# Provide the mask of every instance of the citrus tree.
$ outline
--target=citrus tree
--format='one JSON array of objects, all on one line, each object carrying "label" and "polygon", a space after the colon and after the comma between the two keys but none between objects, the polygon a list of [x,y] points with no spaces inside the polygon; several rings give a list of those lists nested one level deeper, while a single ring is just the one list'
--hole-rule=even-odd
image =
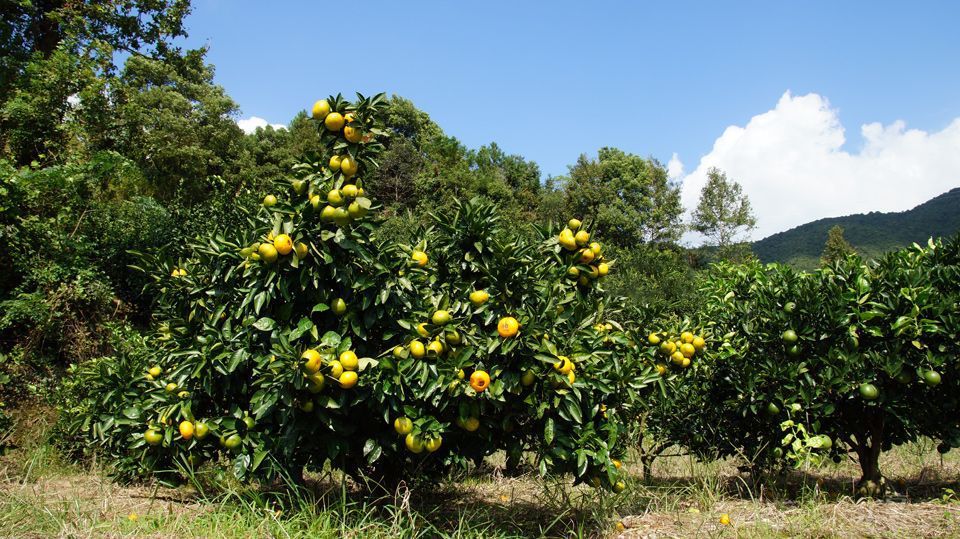
[{"label": "citrus tree", "polygon": [[858,492],[863,495],[881,495],[885,487],[877,460],[881,452],[924,435],[939,439],[941,452],[959,445],[960,367],[957,340],[960,323],[960,238],[892,252],[876,262],[864,263],[854,256],[808,274],[781,266],[752,264],[740,266],[718,265],[711,272],[704,289],[703,322],[719,340],[720,351],[699,375],[701,413],[683,429],[672,429],[677,441],[705,455],[741,455],[761,466],[785,460],[809,450],[839,459],[846,451],[855,454],[862,469]]},{"label": "citrus tree", "polygon": [[227,459],[239,478],[301,477],[302,469],[328,466],[387,483],[416,476],[436,477],[440,471],[503,450],[514,465],[529,453],[541,473],[571,473],[578,480],[622,491],[618,458],[625,449],[625,395],[635,399],[659,378],[655,367],[613,319],[619,301],[604,294],[601,284],[612,265],[584,224],[573,219],[560,231],[501,222],[496,207],[480,200],[459,202],[406,243],[381,233],[366,179],[375,168],[386,132],[381,126],[383,95],[350,102],[338,96],[319,101],[312,109],[324,151],[295,166],[290,178],[239,223],[212,223],[210,235],[178,248],[143,255],[142,269],[152,275],[157,304],[157,329],[150,356],[106,362],[85,370],[90,395],[74,427],[108,452],[126,477],[199,467],[205,461]]}]

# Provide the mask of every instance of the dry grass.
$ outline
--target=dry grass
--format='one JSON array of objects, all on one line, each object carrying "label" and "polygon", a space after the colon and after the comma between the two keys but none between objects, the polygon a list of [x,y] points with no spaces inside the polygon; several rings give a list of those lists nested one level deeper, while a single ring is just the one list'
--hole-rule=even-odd
[{"label": "dry grass", "polygon": [[[65,461],[42,437],[43,420],[27,422],[29,442],[0,459],[0,537],[400,537],[701,537],[960,537],[960,454],[938,455],[930,441],[899,447],[884,456],[882,465],[893,491],[886,501],[854,501],[851,494],[858,467],[852,462],[760,479],[738,473],[735,461],[702,463],[685,456],[659,459],[654,465],[654,479],[646,484],[639,480],[640,466],[626,465],[632,480],[625,494],[616,496],[581,487],[571,488],[567,480],[544,481],[533,475],[505,478],[494,465],[432,488],[401,489],[394,496],[377,499],[362,498],[335,473],[313,478],[310,490],[288,495],[234,486],[206,498],[190,487],[173,489],[151,486],[118,486],[93,467],[85,470]],[[730,515],[730,525],[720,524],[722,513]]]}]

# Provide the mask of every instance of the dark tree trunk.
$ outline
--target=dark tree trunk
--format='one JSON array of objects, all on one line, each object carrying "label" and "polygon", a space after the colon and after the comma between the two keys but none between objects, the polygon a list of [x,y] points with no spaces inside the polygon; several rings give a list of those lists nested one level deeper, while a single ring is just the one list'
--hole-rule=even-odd
[{"label": "dark tree trunk", "polygon": [[855,448],[861,469],[862,475],[856,486],[856,492],[859,497],[867,497],[882,498],[885,491],[885,481],[879,468],[879,458],[882,450],[884,429],[882,417],[876,415],[866,418],[866,430],[854,434]]}]

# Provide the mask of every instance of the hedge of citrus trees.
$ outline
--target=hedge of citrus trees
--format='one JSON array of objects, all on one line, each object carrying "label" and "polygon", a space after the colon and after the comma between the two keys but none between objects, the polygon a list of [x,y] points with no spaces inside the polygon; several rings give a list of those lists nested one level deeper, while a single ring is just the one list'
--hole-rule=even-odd
[{"label": "hedge of citrus trees", "polygon": [[605,295],[601,284],[613,265],[586,224],[572,219],[561,229],[522,227],[501,220],[494,205],[478,200],[460,202],[452,214],[438,215],[409,242],[381,236],[372,186],[365,183],[388,134],[381,127],[383,95],[349,101],[338,96],[319,101],[312,109],[324,151],[295,166],[292,177],[248,212],[244,223],[211,223],[211,234],[183,247],[180,259],[165,251],[141,255],[158,299],[155,331],[147,357],[124,357],[88,363],[77,373],[89,393],[73,427],[113,458],[120,476],[175,475],[213,460],[229,462],[238,478],[300,477],[304,468],[332,467],[379,481],[426,476],[505,450],[511,466],[530,454],[540,473],[564,473],[619,492],[625,487],[619,470],[634,406],[683,367],[656,361],[636,344],[635,330],[618,324],[620,300]]},{"label": "hedge of citrus trees", "polygon": [[705,301],[701,315],[711,333],[718,336],[718,349],[676,396],[686,400],[668,408],[656,408],[653,420],[659,435],[709,457],[736,455],[762,466],[810,455],[840,459],[847,451],[855,454],[863,472],[858,491],[864,495],[881,495],[885,484],[877,461],[881,452],[924,435],[939,440],[941,453],[960,444],[960,237],[890,253],[876,262],[863,263],[856,256],[808,274],[777,265],[714,266],[701,291]]}]

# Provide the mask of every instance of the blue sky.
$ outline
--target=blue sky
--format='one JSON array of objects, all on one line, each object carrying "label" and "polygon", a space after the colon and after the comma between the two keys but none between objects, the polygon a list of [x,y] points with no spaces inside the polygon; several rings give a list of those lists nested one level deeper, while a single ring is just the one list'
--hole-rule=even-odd
[{"label": "blue sky", "polygon": [[237,0],[196,0],[188,24],[190,45],[209,45],[209,61],[216,65],[216,79],[242,107],[242,117],[256,116],[280,124],[326,94],[387,91],[410,98],[450,134],[472,147],[495,141],[508,151],[538,162],[544,174],[563,174],[578,155],[611,145],[667,163],[675,152],[690,175],[729,126],[746,126],[753,117],[775,109],[787,90],[794,96],[816,94],[844,128],[845,139],[830,152],[862,152],[866,143],[860,126],[875,122],[887,126],[900,119],[910,128],[933,134],[948,128],[960,114],[960,4],[953,2],[550,2],[272,2]]}]

